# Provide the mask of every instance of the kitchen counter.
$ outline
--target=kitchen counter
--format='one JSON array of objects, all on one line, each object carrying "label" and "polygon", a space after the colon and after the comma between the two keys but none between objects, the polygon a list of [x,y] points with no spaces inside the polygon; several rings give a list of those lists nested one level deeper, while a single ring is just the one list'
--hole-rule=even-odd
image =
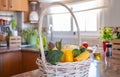
[{"label": "kitchen counter", "polygon": [[34,52],[38,52],[38,50],[36,48],[32,47],[20,47],[22,48],[18,47],[0,47],[0,53],[13,52],[14,51],[21,50]]},{"label": "kitchen counter", "polygon": [[[92,62],[91,65],[89,73],[89,76],[87,77],[120,77],[120,70],[116,70],[113,68],[112,67],[106,70],[105,70],[103,65],[100,61],[99,63],[97,62]],[[40,73],[39,69],[37,69],[32,71],[31,71],[20,74],[12,76],[10,77],[44,77],[42,76],[41,75],[41,71]]]},{"label": "kitchen counter", "polygon": [[[105,59],[103,55],[105,54],[102,54],[102,58],[100,62],[99,60],[99,62],[93,59],[92,59],[90,68],[89,72],[89,76],[87,77],[120,77],[120,68],[114,67],[114,65],[110,65],[112,66],[106,69],[104,59]],[[16,75],[12,76],[13,77],[44,77],[42,76],[41,75],[41,71],[40,73],[39,69],[37,69],[32,71],[31,71]]]},{"label": "kitchen counter", "polygon": [[10,52],[18,50],[21,50],[21,48],[17,48],[13,47],[14,48],[6,47],[0,47],[0,53]]},{"label": "kitchen counter", "polygon": [[[104,55],[100,62],[92,61],[89,73],[89,77],[120,77],[120,69],[115,68],[113,64],[110,68],[109,67],[106,71],[105,69],[104,60]],[[38,50],[32,47],[17,48],[2,47],[0,47],[0,53],[11,52],[21,50],[23,50],[24,53],[24,51],[29,52],[27,51],[34,52],[38,52]],[[27,72],[20,74],[12,76],[13,77],[41,77],[41,73],[40,73],[39,69],[34,70],[29,72]]]},{"label": "kitchen counter", "polygon": [[40,51],[35,48],[31,47],[24,47],[26,48],[21,48],[21,50],[26,51],[37,52],[38,52]]}]

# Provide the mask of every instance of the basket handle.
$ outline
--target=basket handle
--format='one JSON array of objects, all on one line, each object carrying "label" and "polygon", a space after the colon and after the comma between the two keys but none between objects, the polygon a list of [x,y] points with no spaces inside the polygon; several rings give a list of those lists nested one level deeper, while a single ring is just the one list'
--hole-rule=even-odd
[{"label": "basket handle", "polygon": [[47,7],[41,12],[39,22],[39,29],[38,27],[39,31],[38,29],[39,33],[40,45],[41,58],[45,67],[46,67],[45,58],[44,50],[42,42],[42,29],[43,19],[45,15],[48,8],[54,5],[60,5],[65,7],[70,13],[74,19],[77,29],[78,37],[78,46],[79,46],[81,41],[80,38],[80,32],[78,24],[75,16],[71,10],[71,9],[68,8],[65,4],[58,2],[52,2],[54,3],[49,3]]}]

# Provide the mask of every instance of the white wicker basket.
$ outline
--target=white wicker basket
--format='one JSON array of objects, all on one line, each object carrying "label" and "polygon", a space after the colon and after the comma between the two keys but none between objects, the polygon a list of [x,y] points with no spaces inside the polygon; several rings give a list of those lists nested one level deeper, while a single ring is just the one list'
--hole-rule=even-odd
[{"label": "white wicker basket", "polygon": [[47,67],[47,68],[48,69],[44,68],[43,64],[44,65],[42,61],[42,59],[41,61],[38,57],[37,60],[37,62],[36,62],[39,67],[40,71],[42,71],[43,77],[88,77],[89,70],[90,64],[90,59],[84,61],[76,62],[70,62],[58,63],[57,65],[53,65],[49,63],[46,63]]},{"label": "white wicker basket", "polygon": [[65,5],[61,3],[57,2],[52,2],[54,3],[50,3],[47,7],[47,8],[43,10],[40,16],[39,26],[39,30],[40,46],[41,51],[40,49],[41,57],[41,59],[39,58],[38,57],[36,62],[39,68],[43,75],[41,76],[44,77],[88,77],[89,69],[91,60],[90,62],[90,59],[84,61],[72,62],[60,62],[55,65],[53,65],[47,62],[45,58],[44,50],[41,37],[42,35],[42,28],[43,18],[45,15],[45,13],[47,9],[48,8],[53,5],[61,5],[65,7],[70,12],[74,19],[77,27],[78,37],[78,47],[80,44],[80,38],[79,27],[76,19],[72,11]]}]

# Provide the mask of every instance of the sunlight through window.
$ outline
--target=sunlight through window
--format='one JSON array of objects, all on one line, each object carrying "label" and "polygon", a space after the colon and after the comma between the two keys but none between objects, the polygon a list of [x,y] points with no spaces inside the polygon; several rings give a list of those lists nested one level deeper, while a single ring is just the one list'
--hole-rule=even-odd
[{"label": "sunlight through window", "polygon": [[[78,24],[81,32],[82,31],[87,32],[88,30],[88,32],[92,31],[93,32],[98,30],[98,17],[101,11],[102,10],[98,7],[101,7],[102,1],[103,0],[96,0],[92,1],[82,2],[80,4],[80,2],[69,5],[69,6],[75,15],[78,22]],[[53,27],[53,31],[75,31],[77,30],[75,24],[74,20],[71,16],[67,9],[63,7],[59,6],[55,6],[51,8],[50,9],[48,16],[49,17],[50,15],[51,19],[51,20],[52,21],[47,24],[52,23]]]}]

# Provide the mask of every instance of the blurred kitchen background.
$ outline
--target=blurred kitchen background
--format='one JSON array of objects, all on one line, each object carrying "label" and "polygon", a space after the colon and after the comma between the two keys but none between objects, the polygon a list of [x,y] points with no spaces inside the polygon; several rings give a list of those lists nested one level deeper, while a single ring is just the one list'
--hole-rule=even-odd
[{"label": "blurred kitchen background", "polygon": [[[96,44],[100,44],[101,46],[101,42],[99,39],[99,33],[100,33],[99,29],[105,27],[119,27],[120,25],[120,11],[119,6],[120,0],[68,0],[62,1],[60,0],[60,2],[62,2],[69,6],[74,13],[77,19],[79,26],[81,32],[80,33],[81,42],[85,41],[89,43],[90,46],[92,46]],[[54,42],[60,39],[63,39],[63,44],[68,43],[77,44],[77,34],[74,21],[70,14],[69,13],[66,9],[60,6],[54,6],[50,8],[49,9],[46,14],[45,18],[44,16],[43,31],[45,33],[43,33],[47,38],[48,42],[50,41]],[[29,4],[28,11],[0,11],[0,19],[1,20],[0,23],[0,34],[3,34],[7,31],[2,30],[4,26],[5,27],[11,27],[11,20],[14,19],[17,25],[17,27],[18,35],[22,36],[21,35],[22,32],[29,29],[30,30],[38,30],[38,25],[39,27],[38,21],[40,17],[40,14],[44,8],[45,8],[48,3],[43,3],[46,2],[54,2],[54,0],[40,0],[42,1],[36,0],[30,0],[28,4]],[[22,40],[22,44],[25,44],[26,42],[23,35]],[[5,22],[4,24],[3,20],[7,22]]]}]

